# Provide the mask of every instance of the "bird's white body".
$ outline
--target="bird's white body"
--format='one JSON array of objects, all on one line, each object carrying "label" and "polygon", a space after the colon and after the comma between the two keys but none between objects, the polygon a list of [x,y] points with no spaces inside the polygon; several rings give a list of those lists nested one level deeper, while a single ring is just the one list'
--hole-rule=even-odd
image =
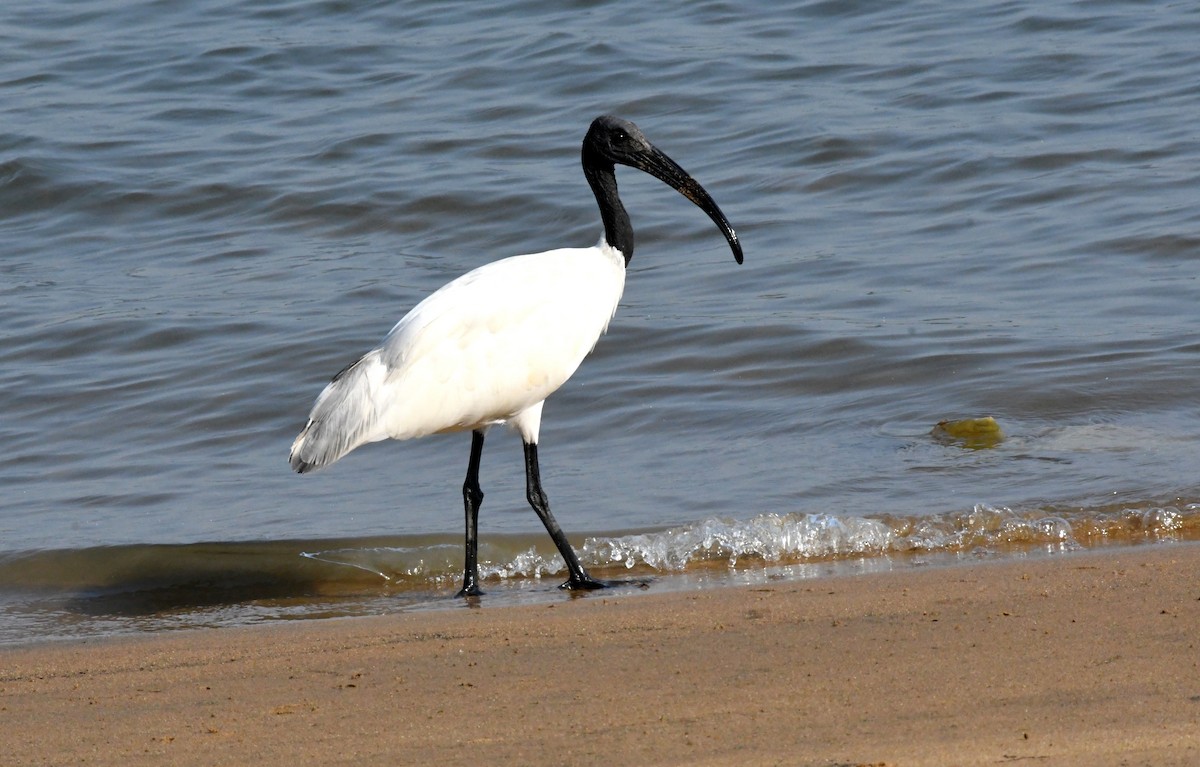
[{"label": "bird's white body", "polygon": [[567,381],[606,330],[623,292],[626,259],[603,240],[596,247],[553,250],[491,262],[459,277],[424,299],[397,323],[378,346],[337,376],[318,397],[305,428],[292,445],[292,456],[313,469],[328,464],[362,444],[387,439],[409,439],[436,433],[482,429],[505,422],[519,432],[526,443],[537,443],[543,401]]}]

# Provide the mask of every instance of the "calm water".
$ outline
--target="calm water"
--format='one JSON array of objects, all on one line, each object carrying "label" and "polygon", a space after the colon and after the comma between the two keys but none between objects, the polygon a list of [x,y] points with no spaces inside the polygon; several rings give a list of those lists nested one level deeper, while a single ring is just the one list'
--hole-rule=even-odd
[{"label": "calm water", "polygon": [[[710,190],[743,238],[747,264],[738,268],[711,222],[677,194],[633,170],[618,175],[640,239],[620,311],[592,358],[546,406],[541,442],[544,481],[559,519],[594,567],[707,582],[767,566],[801,578],[827,559],[885,568],[916,553],[950,557],[1200,537],[1200,130],[1200,11],[1189,3],[607,2],[430,3],[44,0],[6,3],[0,14],[0,545],[0,642],[444,604],[461,566],[461,494],[468,436],[366,446],[325,472],[300,478],[287,470],[287,449],[327,378],[378,340],[421,297],[460,273],[501,256],[595,242],[601,227],[577,157],[587,122],[603,111],[630,117]],[[523,498],[520,441],[496,430],[484,458],[483,552],[495,591],[552,593],[558,561]],[[930,436],[938,420],[994,415],[1006,439],[981,450]]]}]

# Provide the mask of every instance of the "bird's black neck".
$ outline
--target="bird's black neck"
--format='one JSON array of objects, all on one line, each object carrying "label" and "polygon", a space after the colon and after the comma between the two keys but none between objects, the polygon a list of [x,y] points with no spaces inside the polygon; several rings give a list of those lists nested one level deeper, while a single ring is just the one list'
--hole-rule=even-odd
[{"label": "bird's black neck", "polygon": [[596,199],[604,226],[606,243],[623,254],[627,266],[630,262],[634,249],[634,235],[629,217],[619,198],[614,165],[596,157],[585,150],[583,158],[583,170]]}]

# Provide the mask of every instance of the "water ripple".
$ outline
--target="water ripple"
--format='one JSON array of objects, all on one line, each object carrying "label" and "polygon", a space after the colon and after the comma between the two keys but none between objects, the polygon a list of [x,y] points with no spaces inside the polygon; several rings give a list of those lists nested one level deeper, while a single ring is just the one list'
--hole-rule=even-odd
[{"label": "water ripple", "polygon": [[[1195,324],[1200,144],[1195,135],[1200,15],[1186,5],[983,2],[969,7],[868,2],[551,3],[534,0],[493,8],[376,3],[78,3],[56,0],[7,4],[0,69],[0,414],[1,550],[457,533],[467,445],[457,437],[366,447],[329,471],[299,480],[286,469],[286,450],[319,388],[430,291],[461,273],[501,256],[595,242],[601,227],[579,167],[579,139],[596,113],[626,113],[707,187],[739,230],[747,256],[740,269],[705,216],[653,180],[631,171],[618,176],[639,237],[622,306],[592,358],[546,406],[542,462],[556,511],[567,530],[684,529],[716,519],[746,532],[786,508],[789,522],[831,535],[882,510],[937,526],[979,503],[1027,510],[1194,496],[1200,397],[1193,374],[1200,343]],[[528,535],[539,523],[524,507],[519,445],[497,432],[486,462],[485,534]],[[990,449],[969,451],[929,437],[939,420],[994,415],[1008,437]],[[536,559],[497,558],[514,573],[539,569]]]}]

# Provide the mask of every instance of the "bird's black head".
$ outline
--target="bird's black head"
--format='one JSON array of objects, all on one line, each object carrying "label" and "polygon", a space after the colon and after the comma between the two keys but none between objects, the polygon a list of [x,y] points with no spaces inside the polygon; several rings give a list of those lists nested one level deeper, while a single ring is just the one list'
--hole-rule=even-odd
[{"label": "bird's black head", "polygon": [[635,124],[627,120],[609,115],[601,115],[592,122],[584,142],[585,153],[590,149],[598,159],[602,158],[610,163],[618,163],[640,168],[639,160],[654,151],[654,147]]},{"label": "bird's black head", "polygon": [[[608,219],[610,212],[605,209],[607,204],[619,207],[615,192],[614,164],[621,164],[638,169],[655,177],[677,190],[705,212],[723,232],[739,265],[743,261],[742,250],[737,235],[715,202],[703,187],[667,155],[652,145],[639,128],[630,121],[610,115],[602,115],[593,121],[583,142],[582,155],[584,169],[601,205],[602,216]],[[628,229],[628,246],[627,258],[632,254],[632,230]],[[603,193],[596,185],[611,185],[611,189]],[[606,202],[605,198],[610,195],[612,199]]]}]

